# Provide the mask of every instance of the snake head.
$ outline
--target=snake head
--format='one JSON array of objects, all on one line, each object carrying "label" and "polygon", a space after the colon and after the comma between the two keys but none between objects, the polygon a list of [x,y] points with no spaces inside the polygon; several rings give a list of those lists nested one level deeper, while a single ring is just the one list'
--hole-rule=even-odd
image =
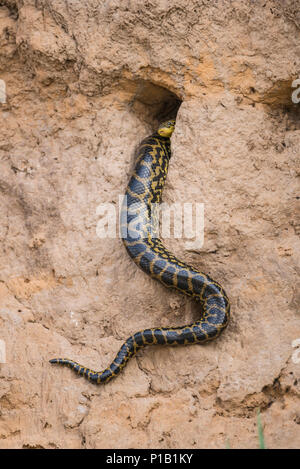
[{"label": "snake head", "polygon": [[165,137],[171,137],[172,134],[175,128],[175,120],[169,120],[167,121],[166,121],[161,124],[160,125],[157,131],[160,136]]}]

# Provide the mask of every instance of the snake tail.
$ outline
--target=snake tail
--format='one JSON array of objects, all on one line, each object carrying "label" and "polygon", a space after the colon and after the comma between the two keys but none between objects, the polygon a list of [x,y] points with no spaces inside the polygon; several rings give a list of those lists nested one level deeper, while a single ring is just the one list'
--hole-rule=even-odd
[{"label": "snake tail", "polygon": [[129,360],[142,348],[149,345],[187,345],[206,342],[217,338],[226,327],[230,316],[230,305],[229,300],[222,286],[206,274],[201,272],[177,258],[165,248],[158,236],[158,221],[155,211],[157,204],[161,203],[162,193],[168,170],[171,153],[170,138],[175,127],[175,120],[170,120],[162,124],[155,133],[143,140],[139,147],[135,167],[127,188],[121,214],[121,226],[122,240],[129,255],[138,267],[154,279],[158,281],[167,288],[174,289],[199,303],[201,310],[200,319],[191,324],[173,328],[150,328],[136,333],[127,339],[108,368],[98,372],[85,367],[74,361],[66,358],[57,358],[50,360],[50,363],[68,366],[80,375],[97,384],[106,383],[119,374]]}]

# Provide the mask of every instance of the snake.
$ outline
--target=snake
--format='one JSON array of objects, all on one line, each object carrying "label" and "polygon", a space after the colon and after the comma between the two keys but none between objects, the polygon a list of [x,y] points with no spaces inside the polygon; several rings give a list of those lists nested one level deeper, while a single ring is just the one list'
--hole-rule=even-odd
[{"label": "snake", "polygon": [[50,363],[68,366],[78,374],[97,384],[103,384],[118,376],[129,360],[141,349],[149,345],[180,345],[201,344],[212,340],[218,337],[228,324],[230,315],[230,302],[222,286],[209,276],[175,257],[172,253],[167,250],[159,237],[158,226],[157,208],[162,200],[162,194],[168,171],[171,154],[171,136],[175,129],[175,119],[170,119],[160,124],[155,132],[143,140],[138,147],[135,164],[125,195],[121,210],[120,223],[122,240],[129,255],[137,266],[167,288],[175,290],[199,303],[201,314],[198,320],[190,324],[179,327],[161,327],[144,329],[133,334],[124,342],[114,359],[108,367],[101,371],[95,371],[67,358],[51,358]]}]

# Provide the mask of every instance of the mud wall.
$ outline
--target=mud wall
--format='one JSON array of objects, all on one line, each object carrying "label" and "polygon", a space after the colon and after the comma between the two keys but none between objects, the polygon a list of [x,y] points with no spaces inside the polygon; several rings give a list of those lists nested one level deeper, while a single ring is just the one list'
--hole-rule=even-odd
[{"label": "mud wall", "polygon": [[[299,385],[300,365],[293,357],[292,341],[300,337],[299,314],[299,180],[300,104],[291,103],[292,81],[300,76],[299,9],[296,1],[196,1],[132,0],[99,2],[95,0],[0,0],[0,79],[6,83],[6,102],[0,103],[0,196],[1,216],[0,235],[0,337],[6,347],[6,361],[0,365],[0,447],[23,448],[224,448],[227,440],[232,448],[257,448],[256,409],[261,409],[267,447],[300,447]],[[120,239],[100,239],[97,235],[98,205],[105,202],[118,204],[118,196],[124,192],[133,163],[135,148],[165,114],[178,109],[176,130],[172,139],[173,155],[164,196],[165,202],[205,202],[205,241],[202,249],[188,251],[184,239],[166,239],[167,246],[183,259],[208,273],[224,286],[232,302],[232,321],[220,340],[208,345],[177,348],[150,347],[139,353],[116,380],[97,388],[66,369],[49,366],[48,360],[54,356],[67,356],[99,371],[109,363],[124,340],[135,331],[152,326],[182,325],[197,317],[197,308],[189,301],[163,288],[140,271],[128,257]]]}]

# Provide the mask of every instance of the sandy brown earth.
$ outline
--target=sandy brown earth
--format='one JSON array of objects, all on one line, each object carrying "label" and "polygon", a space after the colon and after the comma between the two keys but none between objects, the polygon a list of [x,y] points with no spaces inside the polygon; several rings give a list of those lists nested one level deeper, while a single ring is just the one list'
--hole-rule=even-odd
[{"label": "sandy brown earth", "polygon": [[[299,196],[300,104],[292,104],[292,82],[300,76],[300,14],[298,0],[279,1],[109,0],[0,0],[0,78],[6,85],[6,99],[0,105],[0,202],[1,206],[0,339],[0,425],[0,448],[224,448],[227,441],[232,448],[257,448],[256,412],[259,407],[268,448],[294,448],[300,446],[300,354],[296,346],[300,337],[299,252]],[[125,338],[141,328],[185,324],[197,317],[197,306],[146,277],[130,260],[119,238],[99,239],[96,231],[100,218],[98,206],[106,201],[116,205],[125,189],[138,143],[153,130],[160,119],[179,106],[176,129],[172,141],[173,156],[163,199],[167,202],[196,202],[205,203],[205,240],[202,249],[187,250],[185,239],[166,239],[167,246],[183,259],[212,276],[223,285],[232,302],[232,321],[220,339],[208,345],[177,348],[149,347],[132,359],[120,377],[102,387],[94,386],[67,369],[50,366],[48,359],[65,355],[99,371],[108,365]]]}]

